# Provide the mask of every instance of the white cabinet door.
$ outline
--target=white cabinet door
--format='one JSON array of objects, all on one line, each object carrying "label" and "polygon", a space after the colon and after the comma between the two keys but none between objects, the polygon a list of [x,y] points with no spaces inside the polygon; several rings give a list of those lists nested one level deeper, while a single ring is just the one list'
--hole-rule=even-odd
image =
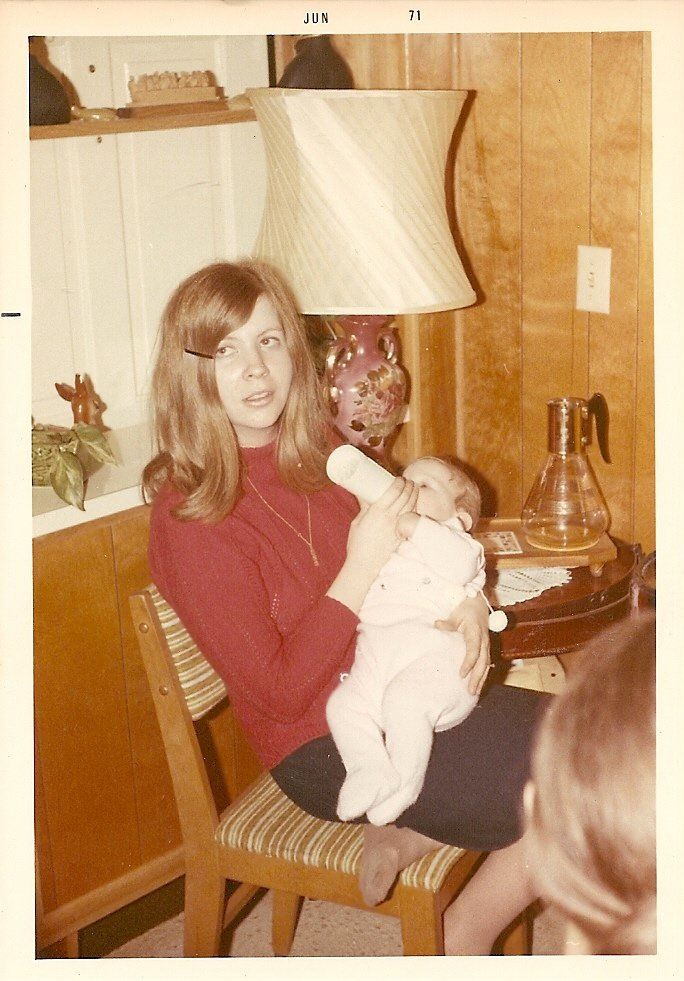
[{"label": "white cabinet door", "polygon": [[[265,160],[257,123],[59,140],[31,142],[33,410],[36,421],[70,425],[70,406],[56,395],[54,381],[72,382],[76,372],[89,374],[107,407],[104,418],[111,429],[127,428],[146,421],[148,381],[160,315],[170,292],[189,273],[211,262],[249,254],[256,239],[265,195]],[[47,40],[52,62],[72,81],[83,106],[123,106],[129,101],[127,86],[129,77],[156,71],[210,70],[228,96],[269,82],[265,37],[251,37],[129,38],[67,38]]]}]

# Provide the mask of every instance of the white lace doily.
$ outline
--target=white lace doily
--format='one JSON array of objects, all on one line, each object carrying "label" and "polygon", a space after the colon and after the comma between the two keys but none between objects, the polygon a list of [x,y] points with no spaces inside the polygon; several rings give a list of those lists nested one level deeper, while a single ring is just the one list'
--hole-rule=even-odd
[{"label": "white lace doily", "polygon": [[497,571],[495,579],[488,583],[487,594],[491,603],[495,608],[511,606],[538,596],[544,591],[565,584],[570,581],[571,573],[569,569],[565,568],[544,567],[540,568],[504,569]]}]

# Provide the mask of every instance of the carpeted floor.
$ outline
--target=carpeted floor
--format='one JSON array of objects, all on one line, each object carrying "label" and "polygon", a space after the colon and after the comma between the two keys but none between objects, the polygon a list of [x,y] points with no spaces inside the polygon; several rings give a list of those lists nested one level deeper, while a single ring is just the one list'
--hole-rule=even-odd
[{"label": "carpeted floor", "polygon": [[[80,941],[82,958],[181,958],[183,941],[182,880],[178,880],[167,887],[82,931]],[[305,900],[291,953],[294,957],[401,956],[401,942],[398,921],[393,918],[319,901]],[[261,893],[253,902],[234,930],[224,933],[221,955],[233,957],[273,957],[270,942],[271,910],[271,893]],[[533,954],[538,955],[554,955],[563,953],[563,929],[561,921],[552,909],[540,911],[535,920],[533,936]]]}]

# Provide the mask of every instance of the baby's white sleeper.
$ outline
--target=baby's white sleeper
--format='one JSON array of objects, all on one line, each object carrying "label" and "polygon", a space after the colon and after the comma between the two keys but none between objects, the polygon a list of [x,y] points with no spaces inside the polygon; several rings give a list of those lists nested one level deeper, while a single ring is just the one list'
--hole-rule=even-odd
[{"label": "baby's white sleeper", "polygon": [[361,609],[354,665],[328,700],[327,720],[348,774],[339,794],[337,814],[344,821],[366,814],[371,823],[381,825],[394,821],[420,794],[431,750],[433,733],[462,722],[473,709],[478,698],[467,691],[467,681],[459,673],[466,652],[461,633],[436,629],[434,621],[445,618],[468,596],[475,596],[485,584],[483,547],[465,531],[457,516],[441,523],[421,515],[412,537],[398,546],[371,587]]}]

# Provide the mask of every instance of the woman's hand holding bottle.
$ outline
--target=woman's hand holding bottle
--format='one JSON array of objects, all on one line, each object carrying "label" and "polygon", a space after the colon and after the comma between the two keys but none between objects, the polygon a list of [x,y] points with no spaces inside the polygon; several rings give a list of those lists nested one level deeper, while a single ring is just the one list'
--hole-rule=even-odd
[{"label": "woman's hand holding bottle", "polygon": [[351,524],[347,544],[347,556],[343,567],[326,594],[349,607],[353,612],[358,613],[370,586],[400,541],[397,531],[397,521],[400,515],[414,510],[417,502],[419,488],[412,482],[398,476],[377,501],[370,505],[362,504],[360,512]]}]

